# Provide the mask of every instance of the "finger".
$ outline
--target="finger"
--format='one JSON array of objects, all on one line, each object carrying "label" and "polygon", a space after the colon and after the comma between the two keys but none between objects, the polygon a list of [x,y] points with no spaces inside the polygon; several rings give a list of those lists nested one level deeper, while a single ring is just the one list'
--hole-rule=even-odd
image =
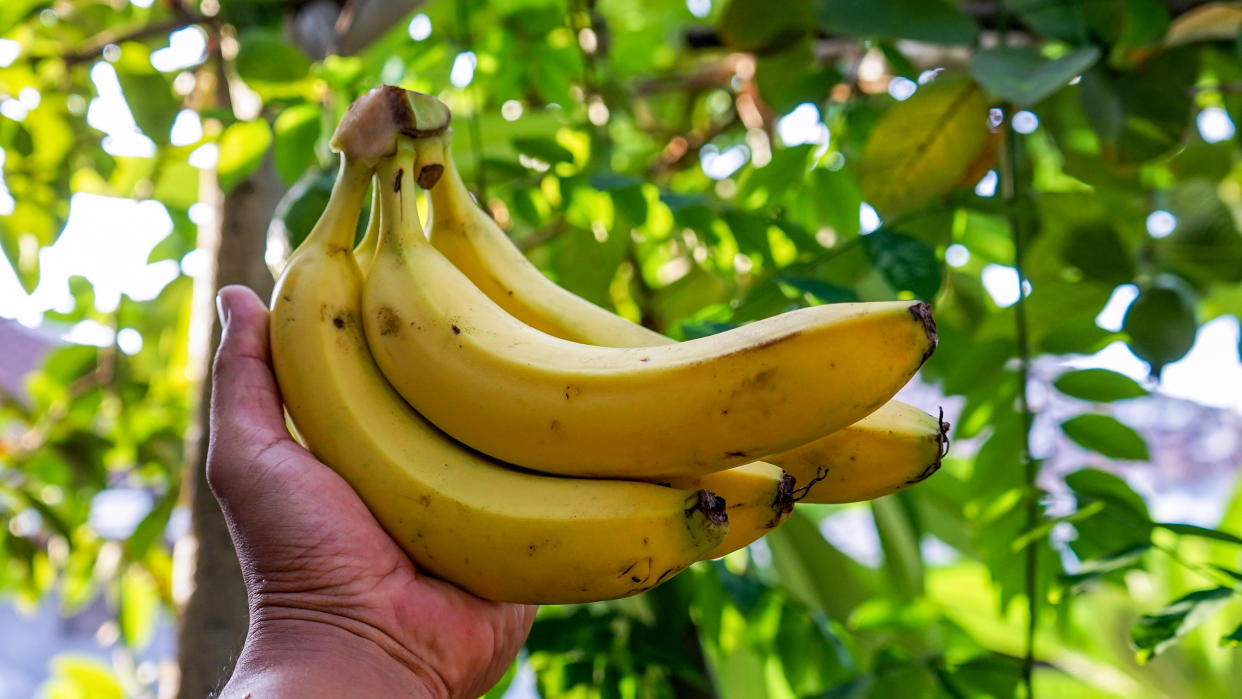
[{"label": "finger", "polygon": [[279,392],[270,364],[268,310],[251,289],[239,285],[222,288],[217,298],[223,329],[213,368],[213,388],[212,411],[213,424],[224,426],[233,421],[254,429],[270,430],[282,434],[285,430]]},{"label": "finger", "polygon": [[291,441],[285,425],[279,392],[270,364],[268,325],[268,310],[252,290],[240,286],[227,286],[218,293],[217,300],[223,330],[213,367],[211,408],[209,478],[215,486],[225,485],[231,480],[229,472],[239,464],[253,463],[260,454],[281,442]]}]

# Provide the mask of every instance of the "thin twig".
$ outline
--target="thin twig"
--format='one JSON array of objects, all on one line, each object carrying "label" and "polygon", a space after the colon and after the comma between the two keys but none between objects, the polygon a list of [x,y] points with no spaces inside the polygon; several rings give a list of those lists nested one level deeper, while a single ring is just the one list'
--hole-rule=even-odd
[{"label": "thin twig", "polygon": [[147,24],[125,32],[101,32],[87,41],[84,47],[75,52],[64,55],[63,60],[70,66],[98,59],[109,45],[116,45],[128,41],[135,41],[159,35],[166,35],[178,30],[197,24],[215,24],[215,19],[195,13],[179,11],[176,17],[162,22]]},{"label": "thin twig", "polygon": [[[1020,457],[1023,465],[1025,487],[1029,495],[1025,504],[1026,531],[1030,531],[1038,525],[1040,517],[1039,498],[1034,494],[1038,467],[1030,452],[1030,435],[1033,419],[1027,393],[1031,356],[1027,324],[1025,297],[1026,280],[1023,262],[1024,229],[1025,217],[1020,210],[1021,194],[1018,179],[1018,135],[1011,122],[1015,106],[1007,102],[1003,107],[1006,117],[1006,145],[1003,187],[1014,243],[1014,265],[1017,277],[1018,293],[1015,309],[1015,327],[1018,357],[1018,403],[1022,421]],[[1035,663],[1034,645],[1039,612],[1038,584],[1039,547],[1032,545],[1025,548],[1024,589],[1028,604],[1028,614],[1022,670],[1022,679],[1028,699],[1034,699],[1033,670]],[[997,0],[995,7],[1000,45],[1006,44],[1010,20],[1004,0]]]}]

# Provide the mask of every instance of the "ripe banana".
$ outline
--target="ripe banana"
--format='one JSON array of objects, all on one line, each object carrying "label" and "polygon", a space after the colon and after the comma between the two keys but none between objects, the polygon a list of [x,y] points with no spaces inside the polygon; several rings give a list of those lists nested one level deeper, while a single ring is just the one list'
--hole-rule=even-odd
[{"label": "ripe banana", "polygon": [[780,467],[795,478],[800,487],[799,502],[814,503],[845,503],[869,500],[893,493],[925,480],[938,470],[948,444],[948,424],[911,405],[891,400],[869,415],[845,428],[789,451],[764,457],[766,461]]},{"label": "ripe banana", "polygon": [[910,378],[934,349],[936,334],[928,305],[917,302],[826,305],[796,310],[709,337],[671,345],[635,348],[598,347],[567,341],[532,329],[497,306],[425,239],[416,211],[416,168],[418,142],[400,137],[396,156],[380,162],[381,226],[378,247],[363,288],[363,323],[372,353],[390,383],[425,417],[455,438],[498,459],[536,470],[567,475],[650,479],[697,475],[728,468],[799,445],[850,424],[878,408]]},{"label": "ripe banana", "polygon": [[271,328],[273,363],[289,417],[310,451],[342,475],[368,505],[381,524],[420,568],[490,600],[529,603],[568,603],[609,599],[635,594],[664,581],[717,547],[727,533],[722,502],[708,491],[675,489],[646,483],[547,477],[509,468],[460,445],[426,422],[393,391],[371,358],[361,325],[362,276],[349,252],[369,173],[368,166],[345,160],[324,216],[287,264],[273,292]]},{"label": "ripe banana", "polygon": [[484,210],[475,203],[465,185],[451,155],[451,132],[447,131],[420,144],[421,166],[427,163],[442,164],[444,170],[439,182],[429,190],[431,209],[427,234],[432,244],[487,296],[519,320],[547,334],[585,344],[615,347],[645,347],[674,343],[671,339],[610,312],[555,284],[533,265]]},{"label": "ripe banana", "polygon": [[364,275],[369,268],[372,259],[374,255],[379,235],[380,213],[378,183],[372,177],[372,201],[367,226],[362,237],[354,249],[354,257],[358,267]]},{"label": "ripe banana", "polygon": [[[556,285],[534,266],[499,227],[471,198],[451,154],[451,129],[427,138],[419,166],[433,162],[443,165],[443,176],[429,191],[431,212],[427,236],[433,245],[498,305],[524,322],[551,335],[587,344],[616,347],[642,347],[671,344],[675,341],[610,312]],[[913,406],[892,400],[867,417],[832,433],[764,460],[782,467],[795,477],[804,494],[802,501],[814,503],[841,503],[865,500],[889,494],[925,479],[937,470],[947,439],[947,425]],[[730,540],[740,536],[738,517],[731,517]],[[735,491],[722,494],[731,505],[739,500]]]},{"label": "ripe banana", "polygon": [[794,504],[806,491],[795,491],[794,478],[778,467],[768,463],[756,462],[700,476],[670,479],[669,486],[684,489],[707,489],[724,499],[729,522],[728,533],[723,541],[704,558],[718,558],[749,545],[783,522],[793,510]]}]

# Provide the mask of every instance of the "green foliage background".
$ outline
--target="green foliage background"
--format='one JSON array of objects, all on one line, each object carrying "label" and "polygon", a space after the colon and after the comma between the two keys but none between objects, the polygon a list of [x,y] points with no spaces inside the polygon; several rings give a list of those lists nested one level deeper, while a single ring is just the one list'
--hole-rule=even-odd
[{"label": "green foliage background", "polygon": [[[38,253],[62,231],[73,192],[156,200],[167,208],[175,227],[150,260],[179,260],[197,244],[188,208],[207,194],[188,155],[206,143],[217,145],[219,186],[234,188],[269,159],[291,192],[281,216],[292,245],[303,237],[323,206],[334,169],[326,138],[353,97],[382,82],[440,95],[454,110],[456,153],[467,181],[539,267],[574,292],[678,338],[693,337],[811,303],[919,297],[934,302],[942,345],[921,376],[965,403],[952,437],[961,444],[938,475],[912,490],[867,504],[883,545],[878,569],[857,563],[824,540],[816,523],[841,507],[804,507],[766,539],[770,557],[742,552],[696,567],[650,594],[617,602],[543,609],[526,649],[543,697],[1021,696],[1027,670],[1038,695],[1095,697],[1226,696],[1242,684],[1242,490],[1215,530],[1153,520],[1144,501],[1119,477],[1086,466],[1065,479],[1075,503],[1071,513],[1049,518],[1028,452],[1025,360],[1038,355],[1088,354],[1121,339],[1155,370],[1185,353],[1199,325],[1221,315],[1242,316],[1242,176],[1237,138],[1205,143],[1194,126],[1199,110],[1215,106],[1242,122],[1242,12],[1228,3],[1018,0],[993,5],[906,0],[689,3],[628,0],[437,0],[420,7],[433,31],[415,42],[402,21],[358,55],[312,60],[285,36],[294,3],[242,0],[137,7],[124,2],[7,0],[0,9],[0,37],[17,42],[21,55],[0,73],[0,101],[35,88],[42,100],[22,121],[0,117],[3,176],[16,206],[0,220],[0,247],[29,290],[39,281]],[[146,342],[133,357],[112,348],[62,348],[30,381],[31,401],[5,400],[0,408],[0,506],[8,519],[32,507],[42,516],[38,532],[0,532],[0,591],[29,605],[57,590],[66,614],[104,595],[116,612],[122,655],[147,644],[157,610],[172,605],[170,543],[162,536],[178,496],[194,384],[188,379],[191,279],[179,276],[152,302],[123,301],[115,313],[98,313],[89,282],[74,280],[75,308],[47,319],[138,328]],[[1148,460],[1143,436],[1110,414],[1108,404],[1147,395],[1147,388],[1105,369],[1067,372],[1046,388],[1081,400],[1084,413],[1061,424],[1067,438],[1107,458]],[[86,120],[92,64],[111,62],[138,126],[157,146],[154,158],[110,156]],[[127,540],[105,540],[87,524],[92,496],[111,485],[150,489],[156,505]],[[65,660],[49,689],[116,694],[150,692],[120,664],[110,671]],[[208,34],[209,56],[185,77],[152,69],[149,58],[175,28],[195,25]],[[831,137],[827,144],[782,145],[775,121],[805,101],[816,104]],[[988,264],[1020,265],[1033,290],[1020,304],[998,308],[980,282]],[[1119,334],[1093,323],[1114,288],[1129,282],[1142,289]],[[260,114],[245,120],[215,96],[221,73],[262,100]],[[748,162],[719,182],[704,174],[699,156],[746,145]],[[206,127],[200,143],[173,147],[169,129],[183,107],[197,111]],[[932,534],[957,552],[949,564],[924,561],[919,543]],[[473,82],[453,88],[449,71],[463,51],[474,52]],[[1171,236],[1149,237],[1145,219],[1157,209],[1177,216]],[[863,236],[858,213],[863,200],[875,207],[884,226]],[[1022,108],[1038,117],[1038,129],[1018,134],[1007,117]],[[904,102],[885,90],[894,76],[921,84]],[[978,195],[973,186],[990,169],[1000,175],[996,195]],[[970,250],[965,265],[948,266],[944,252],[954,243]],[[1069,546],[1053,547],[1055,525],[1073,528]]]}]

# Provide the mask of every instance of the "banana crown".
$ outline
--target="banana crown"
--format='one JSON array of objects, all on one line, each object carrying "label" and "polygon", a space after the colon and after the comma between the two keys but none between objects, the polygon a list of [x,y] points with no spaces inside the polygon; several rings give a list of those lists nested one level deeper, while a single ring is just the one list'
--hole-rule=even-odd
[{"label": "banana crown", "polygon": [[451,112],[445,104],[433,96],[386,85],[382,85],[369,91],[353,102],[336,129],[330,142],[333,149],[356,161],[372,164],[395,153],[399,136],[419,138],[433,135],[447,129],[451,120]]}]

